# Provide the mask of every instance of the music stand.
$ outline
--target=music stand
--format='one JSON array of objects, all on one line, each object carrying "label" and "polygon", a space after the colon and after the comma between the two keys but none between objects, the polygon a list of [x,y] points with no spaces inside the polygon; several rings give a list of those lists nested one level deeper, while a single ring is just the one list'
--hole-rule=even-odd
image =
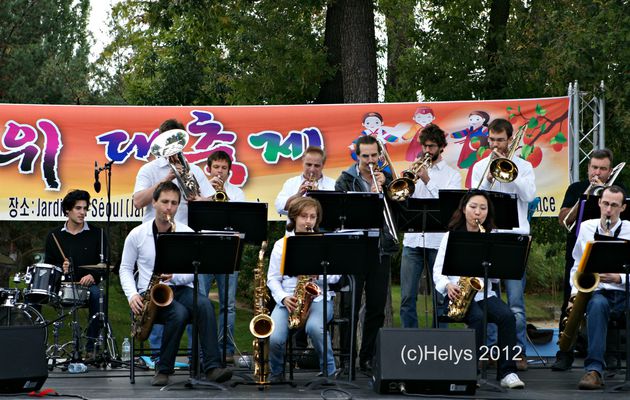
[{"label": "music stand", "polygon": [[[190,376],[187,381],[183,382],[186,387],[192,388],[196,385],[211,387],[222,390],[227,390],[222,385],[212,382],[200,380],[199,375],[198,324],[197,310],[198,282],[198,273],[232,274],[239,260],[242,249],[241,242],[242,234],[236,232],[210,233],[174,232],[158,234],[156,244],[156,253],[154,273],[184,273],[193,274],[193,323],[192,366],[190,370]],[[167,390],[178,382],[166,386],[160,390]]]},{"label": "music stand", "polygon": [[[239,232],[244,234],[244,243],[261,243],[267,239],[267,222],[268,204],[256,202],[233,202],[200,201],[189,203],[189,226],[196,231],[206,230],[217,231]],[[223,328],[222,361],[224,366],[226,365],[228,332],[228,308],[229,286],[229,275],[225,275],[225,281],[223,297]],[[234,272],[240,271],[238,263]]]},{"label": "music stand", "polygon": [[[440,205],[440,199],[434,198],[409,198],[403,202],[393,202],[394,215],[397,215],[397,225],[398,229],[408,233],[446,232],[445,226],[442,221],[442,211]],[[437,299],[434,290],[434,284],[432,278],[432,267],[427,264],[426,247],[423,247],[423,264],[426,268],[427,274],[428,289],[431,293],[433,309],[433,328],[438,328],[438,320]],[[426,306],[425,308],[425,317],[426,315]]]},{"label": "music stand", "polygon": [[[480,277],[484,279],[483,298],[484,302],[483,307],[482,343],[486,343],[487,337],[487,314],[488,278],[505,279],[521,279],[525,270],[531,242],[531,236],[505,233],[480,234],[475,232],[453,231],[449,233],[442,274],[448,276]],[[480,385],[480,389],[485,387],[491,390],[505,391],[503,389],[487,381],[487,372],[486,363],[483,361]]]},{"label": "music stand", "polygon": [[[590,243],[590,252],[586,256],[588,257],[584,269],[585,272],[596,273],[617,273],[625,275],[625,306],[624,310],[626,322],[625,323],[626,336],[630,330],[630,283],[628,279],[630,274],[630,241],[622,240],[607,241],[595,241]],[[630,361],[630,344],[626,343],[626,372],[624,382],[610,389],[610,391],[630,391]]]},{"label": "music stand", "polygon": [[330,232],[341,229],[362,229],[381,228],[383,225],[383,193],[325,191],[307,191],[306,196],[312,197],[318,200],[322,206],[323,212],[323,217],[319,226],[321,231],[326,232]]},{"label": "music stand", "polygon": [[[601,196],[582,194],[580,199],[580,203],[577,221],[577,228],[575,232],[576,236],[578,235],[581,223],[590,219],[600,219],[601,215],[601,211],[599,207],[599,200]],[[624,220],[630,220],[630,207],[627,207],[620,215],[619,219]],[[625,199],[624,204],[630,204],[630,197]]]},{"label": "music stand", "polygon": [[[323,281],[322,295],[323,299],[323,318],[324,334],[322,355],[323,359],[323,377],[308,383],[312,389],[339,384],[329,379],[328,374],[327,352],[328,348],[327,315],[327,277],[329,273],[357,275],[374,266],[375,262],[378,258],[378,241],[381,234],[377,229],[371,230],[360,230],[322,234],[299,235],[287,237],[284,259],[284,275],[294,276],[303,275],[322,275]],[[354,334],[354,305],[353,303],[350,331],[351,329],[350,346],[350,370],[348,382],[343,384],[357,387],[352,383]],[[308,257],[303,256],[308,253]]]},{"label": "music stand", "polygon": [[[492,191],[485,191],[488,195],[494,205],[495,213],[495,225],[497,229],[511,229],[519,227],[519,223],[517,203],[517,196],[513,193],[507,193]],[[469,190],[448,189],[443,190],[439,190],[439,199],[441,207],[441,215],[443,226],[447,226],[452,216],[454,211],[458,209],[460,200]],[[522,276],[516,279],[522,279]]]}]

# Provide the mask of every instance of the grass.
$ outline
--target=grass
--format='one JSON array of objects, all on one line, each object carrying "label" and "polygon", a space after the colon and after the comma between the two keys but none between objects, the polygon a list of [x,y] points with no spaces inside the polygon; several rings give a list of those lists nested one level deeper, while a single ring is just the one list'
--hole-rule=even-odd
[{"label": "grass", "polygon": [[[124,337],[129,337],[130,332],[129,307],[118,281],[114,280],[111,284],[110,291],[110,309],[109,318],[119,350]],[[553,319],[552,305],[559,307],[561,300],[547,294],[527,294],[526,299],[526,306],[528,322]],[[251,305],[239,303],[236,317],[235,336],[236,346],[240,352],[251,352],[253,338],[249,331],[249,324],[252,317]],[[429,327],[431,323],[431,299],[429,303],[425,309],[426,296],[420,294],[417,308],[420,327]],[[394,284],[392,288],[393,318],[394,327],[400,327],[400,318],[399,314],[400,304],[400,286]],[[60,343],[64,343],[72,338],[70,327],[71,317],[68,317],[60,333]],[[43,307],[43,313],[46,319],[50,320],[56,318],[57,314],[54,308],[48,305]],[[82,328],[86,328],[87,314],[87,309],[80,309],[79,314],[79,320]],[[49,345],[52,344],[52,326],[49,330]],[[187,344],[185,336],[182,340],[183,347]],[[218,304],[214,301],[215,311],[218,311]]]}]

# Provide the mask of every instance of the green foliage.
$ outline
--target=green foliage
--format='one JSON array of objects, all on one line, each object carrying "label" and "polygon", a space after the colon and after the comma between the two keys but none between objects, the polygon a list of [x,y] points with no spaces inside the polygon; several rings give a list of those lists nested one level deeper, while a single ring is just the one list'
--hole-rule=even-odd
[{"label": "green foliage", "polygon": [[90,97],[88,85],[89,70],[88,63],[89,46],[86,28],[89,4],[89,0],[44,0],[35,2],[31,0],[8,0],[0,2],[0,76],[0,101],[20,103],[77,104],[88,102]]}]

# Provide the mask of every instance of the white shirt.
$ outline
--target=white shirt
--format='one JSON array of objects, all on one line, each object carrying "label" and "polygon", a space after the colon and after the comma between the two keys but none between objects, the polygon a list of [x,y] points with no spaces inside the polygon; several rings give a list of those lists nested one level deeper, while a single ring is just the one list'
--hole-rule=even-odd
[{"label": "white shirt", "polygon": [[[167,159],[160,157],[149,162],[143,165],[138,172],[134,189],[134,194],[140,191],[151,187],[161,181],[168,175],[171,170]],[[202,169],[196,165],[190,163],[190,170],[199,184],[201,197],[208,197],[216,192],[211,185]],[[177,224],[188,224],[188,203],[182,194],[175,220]],[[151,201],[144,209],[143,222],[155,219],[155,213]],[[172,181],[179,186],[176,178]]]},{"label": "white shirt", "polygon": [[[428,174],[430,179],[426,186],[423,181],[419,179],[417,180],[414,192],[411,197],[414,198],[439,198],[439,189],[460,189],[462,185],[461,175],[447,164],[443,159],[429,168]],[[431,232],[433,233],[404,233],[403,245],[407,247],[422,247],[434,249],[438,248],[445,233]]]},{"label": "white shirt", "polygon": [[[447,276],[442,274],[442,273],[449,235],[448,231],[444,236],[440,244],[433,268],[433,277],[435,288],[438,291],[447,298],[448,296],[448,292],[446,287],[449,282],[457,286],[460,276]],[[489,279],[489,282],[484,282],[485,285],[488,285],[488,298],[496,295],[493,289],[492,279]],[[477,302],[483,300],[484,296],[484,290],[481,290],[476,293],[474,300]]]},{"label": "white shirt", "polygon": [[228,182],[224,182],[224,189],[228,197],[230,202],[245,202],[245,196],[243,190],[236,186]]},{"label": "white shirt", "polygon": [[[156,254],[153,232],[153,220],[143,223],[131,230],[125,240],[121,261],[119,273],[122,288],[129,301],[134,295],[146,290],[153,272]],[[185,285],[193,288],[193,274],[173,274],[173,278],[166,284],[173,285]],[[176,232],[193,232],[193,230],[184,224],[176,223]],[[137,286],[133,275],[134,264],[137,263],[139,276]]]},{"label": "white shirt", "polygon": [[[507,183],[496,181],[492,187],[493,191],[508,193],[515,193],[517,196],[517,206],[519,223],[519,227],[508,230],[500,229],[496,232],[506,232],[522,234],[530,234],[530,227],[528,219],[528,206],[529,202],[533,201],[536,195],[535,177],[532,166],[529,162],[517,156],[512,158],[518,169],[518,173],[517,177],[513,182]],[[473,168],[472,184],[475,188],[482,179],[481,190],[490,190],[491,183],[487,180],[484,174],[492,156],[488,156],[475,164]]]},{"label": "white shirt", "polygon": [[[281,267],[285,241],[286,237],[290,236],[294,236],[294,232],[287,232],[285,237],[275,242],[270,258],[270,262],[267,277],[267,285],[271,292],[272,296],[277,304],[284,307],[282,300],[288,296],[293,296],[298,279],[297,277],[293,277],[281,274]],[[327,283],[332,284],[337,283],[340,279],[341,275],[327,275]],[[334,292],[328,289],[327,296],[329,301],[335,295]],[[317,284],[322,287],[323,276],[321,274],[318,278]],[[323,295],[319,295],[312,301],[317,302],[322,301]]]},{"label": "white shirt", "polygon": [[[307,179],[300,175],[289,179],[285,182],[280,192],[275,200],[275,205],[276,209],[280,215],[287,215],[289,211],[284,209],[288,198],[298,193],[299,187]],[[323,175],[317,182],[318,184],[318,190],[322,190],[335,191],[335,180]]]},{"label": "white shirt", "polygon": [[[574,260],[574,264],[570,273],[570,277],[571,291],[572,295],[577,293],[577,289],[574,287],[573,278],[574,274],[576,273],[582,257],[587,242],[594,241],[594,235],[597,230],[601,234],[603,234],[600,227],[600,219],[591,219],[581,223],[579,232],[576,243],[573,249],[572,255]],[[618,240],[630,240],[630,222],[626,221],[618,220],[616,224],[611,229],[612,232],[616,231],[621,223],[621,230],[618,236]],[[597,289],[614,290],[625,290],[625,275],[620,273],[621,279],[621,283],[604,283],[600,282]]]}]

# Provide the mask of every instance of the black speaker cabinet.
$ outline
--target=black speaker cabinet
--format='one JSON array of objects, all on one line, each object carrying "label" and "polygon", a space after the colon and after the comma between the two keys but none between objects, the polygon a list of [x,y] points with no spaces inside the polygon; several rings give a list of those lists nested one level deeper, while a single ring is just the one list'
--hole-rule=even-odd
[{"label": "black speaker cabinet", "polygon": [[47,363],[45,353],[45,326],[0,326],[0,393],[9,393],[28,392],[40,389],[48,377]]},{"label": "black speaker cabinet", "polygon": [[373,368],[373,389],[379,393],[400,393],[403,386],[407,393],[440,394],[475,394],[477,379],[477,366],[474,329],[400,329],[382,328],[379,332],[376,345],[377,346]]}]

